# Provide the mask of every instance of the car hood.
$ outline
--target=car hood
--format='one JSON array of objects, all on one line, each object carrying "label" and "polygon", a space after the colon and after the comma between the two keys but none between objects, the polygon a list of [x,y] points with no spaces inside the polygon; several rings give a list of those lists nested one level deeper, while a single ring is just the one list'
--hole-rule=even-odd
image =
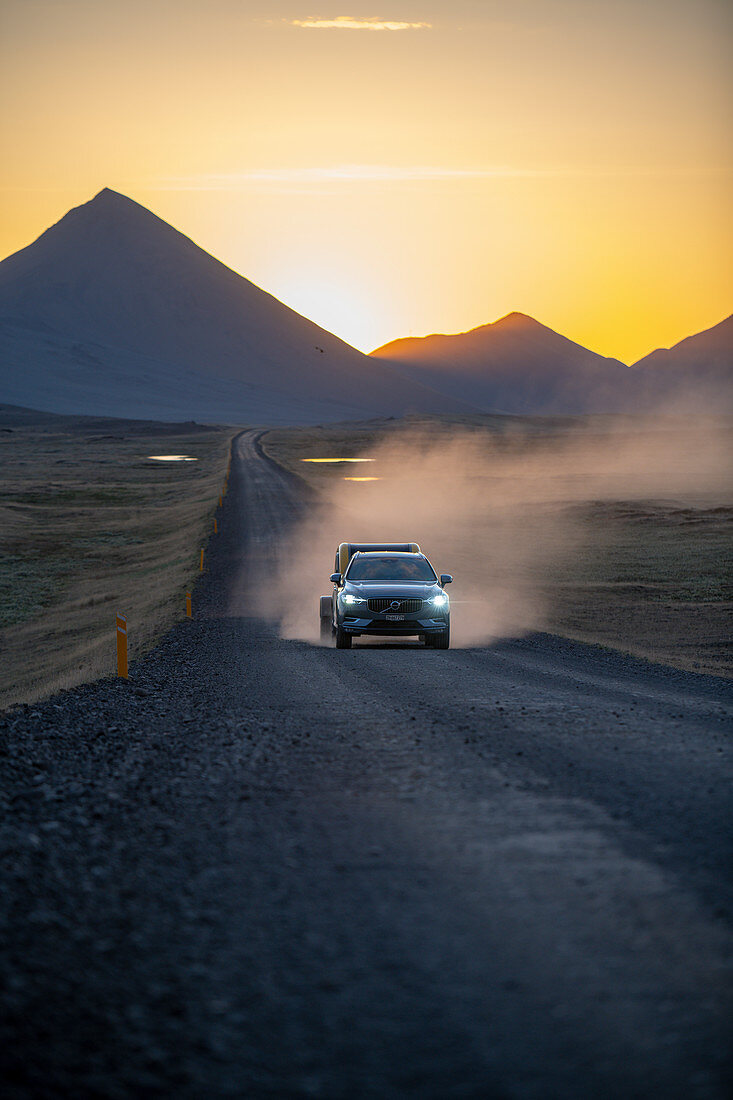
[{"label": "car hood", "polygon": [[344,591],[363,598],[409,598],[426,599],[442,591],[438,583],[422,582],[380,582],[366,581],[364,582],[347,582],[344,587]]}]

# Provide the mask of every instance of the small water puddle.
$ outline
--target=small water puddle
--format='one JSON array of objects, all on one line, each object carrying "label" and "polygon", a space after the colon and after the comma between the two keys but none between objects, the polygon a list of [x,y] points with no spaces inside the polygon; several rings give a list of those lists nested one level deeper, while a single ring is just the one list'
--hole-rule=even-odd
[{"label": "small water puddle", "polygon": [[192,456],[171,454],[172,455],[153,455],[147,456],[148,460],[164,462],[186,462],[197,461],[198,459]]}]

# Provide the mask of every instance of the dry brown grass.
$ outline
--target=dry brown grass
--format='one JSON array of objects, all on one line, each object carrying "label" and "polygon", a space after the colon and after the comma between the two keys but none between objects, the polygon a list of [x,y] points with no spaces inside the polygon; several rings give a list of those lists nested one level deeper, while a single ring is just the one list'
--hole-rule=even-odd
[{"label": "dry brown grass", "polygon": [[[127,614],[131,661],[146,651],[173,622],[183,617],[185,593],[197,579],[199,548],[207,542],[226,467],[232,430],[43,415],[0,408],[0,707],[43,697],[57,690],[111,674],[115,671],[115,613]],[[148,454],[190,454],[198,461],[166,464],[149,461]]]},{"label": "dry brown grass", "polygon": [[[361,509],[377,521],[390,512],[389,483],[400,485],[409,527],[400,526],[400,538],[417,539],[439,567],[456,572],[455,596],[459,596],[460,573],[473,568],[468,530],[476,525],[476,514],[465,508],[466,524],[447,534],[428,522],[414,530],[416,516],[426,516],[409,503],[435,493],[436,514],[440,517],[442,492],[480,499],[486,482],[503,480],[498,519],[505,518],[513,493],[521,502],[511,517],[506,556],[527,557],[526,542],[546,538],[546,546],[533,547],[529,557],[536,567],[523,577],[523,588],[534,590],[531,603],[542,610],[528,617],[526,628],[544,629],[583,641],[601,644],[685,669],[733,676],[731,644],[733,525],[730,462],[733,424],[722,420],[688,424],[670,420],[644,421],[615,417],[557,418],[477,417],[458,422],[436,418],[417,423],[419,447],[390,448],[403,430],[403,424],[387,421],[313,429],[277,429],[262,439],[268,455],[304,479],[331,505],[350,497],[342,478],[347,474],[385,474],[384,494],[378,485],[354,487],[369,493],[369,509]],[[481,470],[454,469],[443,487],[418,476],[426,444],[450,455],[451,445],[469,431],[473,455],[478,432],[487,456]],[[373,466],[312,465],[301,460],[310,457],[355,457],[376,454]],[[517,566],[494,551],[491,568],[517,574]],[[414,468],[410,478],[403,477],[403,466]],[[463,611],[459,601],[453,610],[456,620]]]}]

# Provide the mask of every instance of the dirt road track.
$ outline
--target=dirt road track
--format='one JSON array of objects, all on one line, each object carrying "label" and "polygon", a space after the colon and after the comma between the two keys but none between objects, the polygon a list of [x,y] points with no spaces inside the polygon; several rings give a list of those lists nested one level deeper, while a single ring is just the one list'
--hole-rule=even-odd
[{"label": "dirt road track", "polygon": [[221,534],[197,598],[198,618],[175,629],[126,686],[109,681],[65,694],[0,719],[2,904],[0,1059],[8,1096],[345,1097],[725,1097],[730,1086],[727,1028],[730,1006],[730,685],[542,635],[476,650],[449,651],[361,646],[344,652],[280,640],[271,626],[251,616],[250,583],[304,503],[298,483],[261,456],[254,432],[239,438]]}]

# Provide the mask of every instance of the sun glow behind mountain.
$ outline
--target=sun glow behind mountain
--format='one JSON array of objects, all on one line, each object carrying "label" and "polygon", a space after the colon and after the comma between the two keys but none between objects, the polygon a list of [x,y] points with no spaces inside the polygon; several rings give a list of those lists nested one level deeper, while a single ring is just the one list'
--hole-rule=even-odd
[{"label": "sun glow behind mountain", "polygon": [[305,4],[217,0],[207,7],[138,0],[42,5],[36,0],[6,0],[1,69],[12,111],[4,112],[0,256],[21,248],[68,209],[108,185],[132,196],[259,285],[364,351],[401,335],[463,331],[518,309],[540,318],[585,346],[627,362],[713,324],[731,311],[733,231],[730,201],[730,6],[716,0],[652,0],[642,5],[603,0],[531,1],[511,6],[427,0],[358,11],[316,10]]},{"label": "sun glow behind mountain", "polygon": [[277,289],[273,291],[280,300],[310,319],[319,318],[317,323],[330,332],[347,334],[341,338],[363,351],[371,351],[375,321],[369,310],[370,290],[366,280],[360,277],[358,270],[354,270],[352,278],[338,281],[331,272],[320,270],[320,264],[315,263],[311,271],[288,272],[280,279],[274,271],[273,276]]}]

